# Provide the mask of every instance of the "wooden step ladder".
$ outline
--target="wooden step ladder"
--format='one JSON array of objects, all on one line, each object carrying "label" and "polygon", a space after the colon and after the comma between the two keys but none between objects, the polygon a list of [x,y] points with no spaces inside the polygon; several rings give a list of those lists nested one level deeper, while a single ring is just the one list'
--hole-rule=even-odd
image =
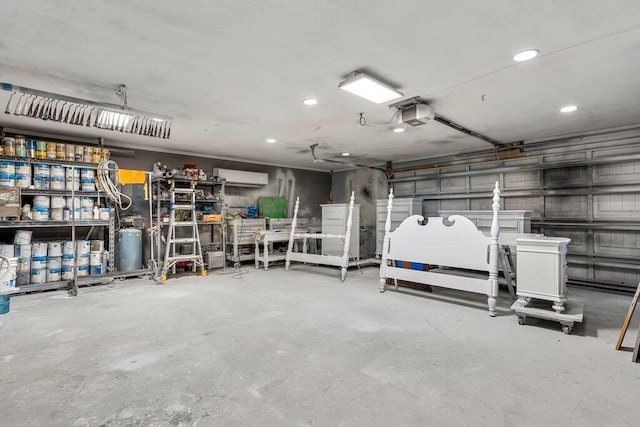
[{"label": "wooden step ladder", "polygon": [[[167,234],[165,253],[161,278],[165,282],[170,268],[175,275],[176,269],[176,264],[180,262],[190,262],[194,273],[199,268],[202,276],[206,276],[207,272],[204,265],[196,215],[196,195],[195,182],[190,182],[188,187],[178,188],[175,185],[175,181],[171,181],[171,186],[169,190],[170,199],[169,216],[169,226]],[[183,247],[185,246],[190,247],[191,252],[187,254],[181,254],[177,253],[177,247]],[[191,232],[185,237],[177,237],[176,230],[179,228]],[[177,212],[184,212],[186,216],[190,214],[189,219],[182,218],[178,219]],[[185,199],[180,198],[176,201],[176,194],[185,195]]]}]

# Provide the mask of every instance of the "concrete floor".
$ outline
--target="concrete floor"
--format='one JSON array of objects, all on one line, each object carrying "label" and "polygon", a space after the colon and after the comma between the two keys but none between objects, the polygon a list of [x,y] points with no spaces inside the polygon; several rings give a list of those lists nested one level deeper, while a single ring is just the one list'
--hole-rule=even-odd
[{"label": "concrete floor", "polygon": [[[439,289],[428,295],[409,291],[378,293],[377,268],[350,271],[344,284],[339,284],[337,269],[297,265],[288,274],[278,265],[266,272],[245,266],[246,274],[213,273],[208,277],[193,276],[171,279],[161,286],[139,278],[104,286],[83,288],[75,299],[60,291],[13,297],[9,314],[0,317],[0,426],[218,426],[233,425],[284,426],[517,425],[614,426],[638,424],[640,365],[631,362],[631,352],[613,350],[631,296],[571,288],[571,300],[585,304],[585,322],[576,326],[571,335],[563,335],[559,323],[535,320],[521,327],[509,309],[508,293],[502,290],[498,318],[489,318],[484,296]],[[631,347],[640,316],[635,317],[624,344]]]}]

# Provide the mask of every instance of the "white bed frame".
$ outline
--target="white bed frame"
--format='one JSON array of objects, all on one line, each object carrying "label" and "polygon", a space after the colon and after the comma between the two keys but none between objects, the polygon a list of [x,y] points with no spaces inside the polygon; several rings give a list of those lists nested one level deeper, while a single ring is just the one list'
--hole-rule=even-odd
[{"label": "white bed frame", "polygon": [[[341,282],[345,281],[349,259],[349,251],[351,235],[352,221],[352,217],[354,205],[354,193],[353,191],[350,198],[349,211],[345,234],[296,233],[296,230],[299,207],[299,196],[296,200],[293,218],[286,257],[285,271],[289,271],[291,261],[295,261],[333,266],[337,266],[341,268]],[[344,249],[342,255],[332,255],[310,254],[306,252],[307,245],[306,243],[307,239],[344,239]],[[304,238],[303,252],[294,252],[294,240]]]},{"label": "white bed frame", "polygon": [[[493,216],[490,237],[485,236],[470,220],[463,216],[453,215],[448,218],[450,225],[445,224],[443,217],[428,218],[428,222],[424,225],[418,224],[425,219],[419,215],[410,216],[401,223],[394,232],[390,230],[393,195],[392,189],[389,195],[381,264],[380,269],[380,293],[385,291],[386,278],[394,279],[397,287],[397,279],[478,293],[487,294],[490,316],[495,316],[498,292],[498,244],[499,228],[498,213],[500,206],[500,190],[497,181],[493,193]],[[451,269],[446,272],[422,271],[396,267],[396,261],[415,262],[430,265],[488,272],[488,279],[456,275]]]}]

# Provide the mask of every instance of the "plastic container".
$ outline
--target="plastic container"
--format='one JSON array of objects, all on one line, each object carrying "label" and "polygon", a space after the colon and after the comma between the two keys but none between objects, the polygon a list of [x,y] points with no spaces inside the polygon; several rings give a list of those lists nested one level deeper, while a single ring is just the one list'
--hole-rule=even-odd
[{"label": "plastic container", "polygon": [[15,139],[15,156],[23,158],[27,157],[26,140],[24,136],[16,136]]},{"label": "plastic container", "polygon": [[11,137],[4,137],[3,140],[4,155],[7,156],[15,156],[15,139]]}]

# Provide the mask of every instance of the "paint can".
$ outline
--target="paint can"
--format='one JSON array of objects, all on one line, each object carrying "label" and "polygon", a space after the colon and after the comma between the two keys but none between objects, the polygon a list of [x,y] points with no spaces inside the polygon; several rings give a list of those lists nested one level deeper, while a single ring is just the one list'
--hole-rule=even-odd
[{"label": "paint can", "polygon": [[44,141],[36,141],[36,155],[35,157],[39,159],[46,159],[47,157],[47,143]]},{"label": "paint can", "polygon": [[38,163],[34,165],[34,185],[35,189],[42,189],[47,190],[49,189],[50,171],[50,165],[42,163]]},{"label": "paint can", "polygon": [[15,287],[16,283],[16,279],[17,267],[18,259],[14,257],[8,257],[8,263],[4,260],[0,260],[0,277],[4,276],[0,281],[0,290],[8,290]]},{"label": "paint can", "polygon": [[81,207],[86,208],[90,208],[92,211],[95,204],[95,199],[97,198],[90,196],[85,196],[81,198]]},{"label": "paint can", "polygon": [[99,265],[91,265],[90,267],[89,274],[92,275],[98,275],[102,274],[102,266],[101,264]]},{"label": "paint can", "polygon": [[61,257],[49,257],[47,261],[47,281],[51,282],[60,281],[61,277]]},{"label": "paint can", "polygon": [[48,254],[48,243],[46,242],[34,242],[32,245],[32,258],[41,257],[47,258],[46,257]]},{"label": "paint can", "polygon": [[65,160],[68,161],[75,161],[75,146],[67,143],[65,147]]},{"label": "paint can", "polygon": [[61,160],[66,160],[66,144],[64,143],[56,143],[56,159]]},{"label": "paint can", "polygon": [[106,148],[102,148],[101,151],[101,161],[105,161],[109,159],[110,157],[110,150]]},{"label": "paint can", "polygon": [[30,244],[31,242],[32,234],[32,230],[16,230],[14,237],[14,244],[18,244],[21,245],[26,244]]},{"label": "paint can", "polygon": [[69,280],[73,279],[73,270],[75,265],[73,256],[69,258],[63,255],[61,266],[61,278],[64,280]]},{"label": "paint can", "polygon": [[26,142],[27,157],[30,158],[36,158],[36,141],[32,139],[27,139]]},{"label": "paint can", "polygon": [[92,163],[100,163],[101,159],[101,149],[98,147],[92,147],[92,159],[91,157]]},{"label": "paint can", "polygon": [[15,175],[13,174],[0,173],[0,186],[5,187],[14,187],[15,185]]},{"label": "paint can", "polygon": [[40,195],[36,195],[33,199],[33,206],[36,207],[42,207],[49,208],[51,200],[50,196]]},{"label": "paint can", "polygon": [[62,245],[62,241],[50,241],[52,242],[48,242],[47,253],[48,257],[61,257],[63,254]]},{"label": "paint can", "polygon": [[75,161],[78,162],[82,162],[83,160],[83,158],[84,146],[80,145],[76,145],[74,148],[75,152]]},{"label": "paint can", "polygon": [[14,245],[14,256],[20,258],[31,258],[32,254],[32,245],[30,244],[16,244],[18,245]]},{"label": "paint can", "polygon": [[15,137],[15,156],[23,158],[27,157],[26,142],[25,136],[21,136],[19,135]]},{"label": "paint can", "polygon": [[95,170],[86,168],[81,168],[81,187],[82,191],[95,191],[96,187],[95,186]]},{"label": "paint can", "polygon": [[32,266],[30,278],[30,283],[33,284],[39,284],[46,283],[46,268],[33,268]]},{"label": "paint can", "polygon": [[50,199],[50,207],[53,208],[65,208],[66,206],[66,201],[64,197],[65,196],[51,196]]},{"label": "paint can", "polygon": [[3,140],[4,155],[7,156],[15,156],[15,139],[12,137],[3,137],[2,142]]},{"label": "paint can", "polygon": [[92,157],[92,147],[88,146],[84,146],[83,149],[83,159],[82,161],[86,163],[91,163]]},{"label": "paint can", "polygon": [[0,244],[0,255],[10,258],[15,257],[15,248],[13,244],[6,244],[2,243],[4,244]]},{"label": "paint can", "polygon": [[65,190],[66,186],[66,170],[64,166],[60,165],[51,165],[50,170],[50,189],[59,190]]},{"label": "paint can", "polygon": [[93,220],[94,218],[93,213],[93,209],[91,208],[82,207],[81,209],[80,207],[80,219],[83,220]]},{"label": "paint can", "polygon": [[102,240],[91,240],[90,243],[90,253],[102,253],[104,250],[104,241]]},{"label": "paint can", "polygon": [[43,270],[46,269],[47,263],[47,257],[45,256],[33,256],[31,259],[31,269]]},{"label": "paint can", "polygon": [[4,160],[0,160],[0,174],[15,174],[15,163],[14,161]]},{"label": "paint can", "polygon": [[65,209],[63,208],[51,208],[50,211],[50,219],[53,221],[64,221],[64,213]]},{"label": "paint can", "polygon": [[75,249],[73,245],[73,243],[74,242],[66,240],[68,241],[62,241],[61,245],[62,247],[62,251],[63,257],[68,256],[73,257],[75,253]]},{"label": "paint can", "polygon": [[80,191],[80,169],[73,167],[67,167],[65,175],[66,175],[66,189],[69,190]]},{"label": "paint can", "polygon": [[78,265],[77,268],[77,276],[87,276],[89,273],[89,265]]},{"label": "paint can", "polygon": [[98,252],[97,253],[91,252],[90,254],[89,265],[92,266],[102,265],[102,253]]},{"label": "paint can", "polygon": [[47,207],[33,207],[31,211],[33,221],[48,221],[50,217],[49,214],[49,208]]},{"label": "paint can", "polygon": [[56,159],[56,145],[58,145],[54,142],[46,142],[46,158],[49,159]]}]

